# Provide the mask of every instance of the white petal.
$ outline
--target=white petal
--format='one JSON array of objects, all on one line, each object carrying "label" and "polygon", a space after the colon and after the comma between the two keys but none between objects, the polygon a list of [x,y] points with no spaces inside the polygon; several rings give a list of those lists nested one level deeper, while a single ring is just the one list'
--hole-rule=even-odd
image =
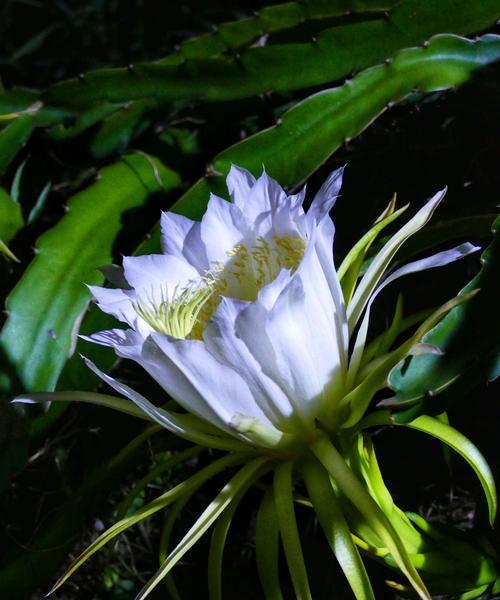
[{"label": "white petal", "polygon": [[124,329],[112,329],[94,333],[89,336],[79,336],[81,339],[101,345],[113,348],[118,356],[135,360],[141,355],[144,339],[142,335],[132,329],[122,330]]},{"label": "white petal", "polygon": [[[165,390],[187,409],[215,425],[228,431],[232,430],[232,418],[237,414],[265,420],[253,397],[247,384],[234,370],[218,361],[207,349],[203,342],[196,340],[177,340],[161,334],[154,333],[151,337],[160,352],[156,353],[150,344],[145,350],[145,355],[149,358],[153,352],[155,362],[159,367],[154,375],[150,372]],[[191,392],[187,394],[188,385]]]},{"label": "white petal", "polygon": [[220,261],[224,262],[229,259],[228,254],[246,235],[248,228],[246,220],[240,208],[229,202],[213,194],[211,194],[206,213],[204,215],[201,222],[201,239],[206,248],[206,252],[209,262]]},{"label": "white petal", "polygon": [[281,186],[276,180],[269,176],[265,170],[263,170],[262,174],[257,180],[251,191],[249,203],[253,208],[259,206],[261,212],[269,210],[275,210],[285,202],[287,198],[287,195]]},{"label": "white petal", "polygon": [[[299,397],[304,401],[316,403],[325,402],[341,392],[344,380],[344,370],[342,362],[343,341],[339,340],[336,322],[337,310],[315,252],[311,252],[303,258],[309,265],[299,269],[289,285],[283,290],[271,312],[266,329],[280,364],[281,373],[287,373],[287,380],[292,381],[294,390],[300,390]],[[325,396],[322,401],[319,396]]]},{"label": "white petal", "polygon": [[334,263],[333,248],[335,229],[334,225],[330,217],[327,214],[323,219],[316,224],[310,244],[314,244],[315,252],[317,256],[326,280],[328,284],[333,303],[335,307],[334,318],[341,364],[343,369],[347,369],[347,361],[349,341],[349,330],[347,321],[346,308],[343,293]]},{"label": "white petal", "polygon": [[301,209],[306,196],[307,184],[304,184],[301,190],[295,194],[288,196],[288,204],[291,211],[299,211],[301,215],[305,212]]},{"label": "white petal", "polygon": [[102,311],[113,316],[119,320],[128,324],[133,327],[137,319],[137,314],[132,305],[132,302],[137,294],[133,291],[95,286],[88,286],[88,287],[99,307]]},{"label": "white petal", "polygon": [[154,421],[172,433],[189,439],[189,432],[177,422],[174,415],[172,415],[163,409],[156,407],[143,396],[128,386],[104,373],[93,363],[89,360],[83,357],[86,364],[93,372],[117,392],[130,399],[135,404],[147,415]]},{"label": "white petal", "polygon": [[354,344],[353,350],[349,367],[349,374],[348,379],[349,385],[352,385],[357,374],[365,345],[368,329],[370,317],[371,307],[378,294],[388,285],[397,279],[406,275],[429,269],[440,267],[451,263],[479,250],[481,248],[468,243],[464,243],[452,249],[440,252],[425,258],[409,263],[398,269],[388,276],[372,295],[368,304]]},{"label": "white petal", "polygon": [[251,190],[256,181],[255,177],[250,172],[243,168],[237,166],[233,164],[226,179],[227,186],[230,194],[235,205],[244,211]]},{"label": "white petal", "polygon": [[[238,318],[236,325],[237,334],[245,343],[261,365],[264,372],[276,381],[287,394],[293,405],[294,413],[306,427],[314,427],[314,421],[341,390],[343,385],[343,375],[338,354],[336,333],[332,317],[327,314],[332,308],[331,300],[325,299],[324,304],[309,286],[320,270],[319,265],[315,274],[305,284],[297,273],[281,293],[271,311],[263,319],[262,312],[256,304],[249,305]],[[330,296],[325,282],[323,286]]]},{"label": "white petal", "polygon": [[[144,344],[142,354],[138,362],[179,405],[222,430],[228,431],[226,420],[220,419],[216,412],[207,404],[205,398],[196,388],[185,375],[182,370],[159,346],[153,338],[149,337]],[[164,337],[167,343],[171,338],[158,333],[158,338]]]},{"label": "white petal", "polygon": [[315,196],[307,213],[308,219],[313,222],[318,222],[325,216],[326,216],[333,207],[339,194],[342,183],[344,168],[343,166],[329,174],[325,181]]},{"label": "white petal", "polygon": [[273,222],[273,215],[282,207],[287,206],[287,195],[279,184],[273,179],[269,177],[264,170],[262,174],[258,179],[251,190],[245,206],[242,210],[253,227],[259,234],[264,235],[270,230]]},{"label": "white petal", "polygon": [[199,272],[185,260],[172,255],[146,255],[135,257],[124,257],[123,262],[125,278],[136,291],[138,295],[153,302],[161,302],[165,295],[166,290],[171,291],[177,288],[181,289],[199,278]]},{"label": "white petal", "polygon": [[376,296],[385,287],[397,279],[405,275],[443,266],[452,263],[482,249],[467,242],[448,250],[443,251],[422,259],[409,263],[398,269],[389,275],[378,288],[375,294]]},{"label": "white petal", "polygon": [[258,294],[258,303],[268,310],[270,310],[275,303],[279,295],[287,284],[288,284],[291,278],[291,274],[290,270],[282,269],[276,278],[268,284],[261,288]]},{"label": "white petal", "polygon": [[187,217],[171,212],[162,212],[160,221],[161,229],[161,241],[163,253],[168,254],[173,254],[177,256],[182,256],[184,243],[186,236],[193,226],[195,222]]},{"label": "white petal", "polygon": [[[251,391],[255,405],[254,410],[259,421],[269,421],[282,431],[292,431],[287,423],[292,413],[292,406],[287,396],[277,384],[265,374],[261,365],[252,354],[242,339],[236,336],[235,323],[240,313],[247,307],[248,303],[228,298],[222,298],[221,302],[207,327],[204,333],[204,339],[208,350],[221,362],[229,366],[241,376]],[[261,340],[264,345],[265,340]]]},{"label": "white petal", "polygon": [[270,238],[291,236],[298,237],[306,237],[303,232],[304,229],[303,224],[304,213],[301,207],[292,210],[288,203],[289,197],[285,200],[286,204],[261,215],[257,220],[254,234],[256,237],[263,236]]},{"label": "white petal", "polygon": [[184,258],[202,274],[209,268],[209,264],[205,247],[201,240],[200,227],[200,223],[187,218],[181,215],[171,212],[163,212],[161,217],[162,247],[164,254],[171,254],[180,258]]}]

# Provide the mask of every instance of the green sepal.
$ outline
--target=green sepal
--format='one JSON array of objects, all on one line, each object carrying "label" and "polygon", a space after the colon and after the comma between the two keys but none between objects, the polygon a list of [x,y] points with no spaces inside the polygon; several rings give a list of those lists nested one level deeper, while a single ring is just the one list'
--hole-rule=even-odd
[{"label": "green sepal", "polygon": [[500,374],[499,350],[500,328],[500,320],[494,316],[498,308],[498,270],[500,258],[500,216],[493,223],[492,228],[494,239],[481,256],[482,269],[464,289],[462,293],[478,288],[480,292],[469,303],[452,311],[426,335],[423,341],[435,345],[443,351],[442,355],[416,356],[401,362],[394,367],[389,375],[388,382],[395,395],[391,399],[391,409],[399,410],[398,420],[411,420],[423,412],[441,413],[456,399],[462,397],[478,382],[491,381]]},{"label": "green sepal", "polygon": [[223,488],[214,500],[210,503],[183,538],[171,552],[160,568],[145,585],[136,597],[136,600],[142,600],[150,594],[153,589],[157,586],[184,555],[218,519],[232,502],[234,498],[240,491],[255,482],[269,467],[268,458],[257,458],[247,463]]},{"label": "green sepal", "polygon": [[342,262],[337,271],[338,276],[341,283],[345,301],[347,305],[351,299],[358,278],[360,274],[361,268],[367,252],[382,230],[396,219],[407,209],[409,205],[407,205],[395,212],[388,211],[389,215],[383,219],[379,219],[374,225],[352,248]]},{"label": "green sepal", "polygon": [[266,600],[283,600],[280,582],[279,569],[279,551],[280,531],[274,497],[273,489],[269,487],[264,494],[258,509],[256,525],[256,561],[260,580]]},{"label": "green sepal", "polygon": [[205,482],[224,470],[247,460],[248,456],[240,454],[229,454],[224,457],[212,463],[196,474],[172,488],[133,514],[119,521],[102,534],[77,557],[49,591],[48,596],[54,592],[92,555],[126,529],[161,510],[191,491],[191,489]]},{"label": "green sepal", "polygon": [[495,481],[491,470],[485,458],[474,444],[465,436],[447,423],[428,415],[421,415],[410,422],[398,421],[398,414],[392,414],[387,410],[372,413],[356,425],[359,430],[374,426],[387,425],[396,425],[415,429],[431,435],[447,445],[463,457],[476,473],[485,494],[488,506],[490,523],[494,522],[497,510],[497,495]]},{"label": "green sepal", "polygon": [[359,553],[353,541],[351,533],[331,484],[330,479],[325,469],[316,461],[309,461],[304,464],[304,477],[308,493],[321,526],[329,544],[339,563],[346,577],[357,600],[374,600],[375,597],[365,568]]},{"label": "green sepal", "polygon": [[335,447],[325,436],[321,436],[312,446],[311,449],[326,469],[339,490],[346,496],[390,551],[399,568],[406,576],[419,596],[424,600],[430,600],[430,596],[423,581],[415,568],[401,539],[388,518],[369,494],[364,486],[348,466],[342,456]]},{"label": "green sepal", "polygon": [[302,551],[299,533],[294,509],[293,488],[293,464],[290,460],[279,464],[275,469],[274,482],[274,498],[283,547],[296,596],[302,600],[312,600],[305,563]]}]

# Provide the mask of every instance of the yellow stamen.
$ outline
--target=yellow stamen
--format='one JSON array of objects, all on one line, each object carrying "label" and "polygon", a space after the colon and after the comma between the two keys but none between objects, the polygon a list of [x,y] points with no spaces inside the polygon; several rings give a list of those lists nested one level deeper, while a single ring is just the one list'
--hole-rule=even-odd
[{"label": "yellow stamen", "polygon": [[208,279],[204,279],[202,284],[185,288],[179,293],[175,289],[169,298],[168,293],[162,294],[162,300],[157,304],[151,300],[138,299],[134,304],[135,311],[156,331],[170,335],[177,338],[184,339],[189,338],[200,339],[206,320],[200,318],[207,306],[214,291],[214,286]]},{"label": "yellow stamen", "polygon": [[259,236],[255,244],[249,247],[244,244],[237,244],[228,254],[230,259],[219,272],[217,276],[219,280],[225,281],[226,295],[245,300],[254,301],[260,289],[275,279],[283,268],[291,270],[295,269],[302,259],[306,245],[305,240],[297,236],[276,236],[270,239]]}]

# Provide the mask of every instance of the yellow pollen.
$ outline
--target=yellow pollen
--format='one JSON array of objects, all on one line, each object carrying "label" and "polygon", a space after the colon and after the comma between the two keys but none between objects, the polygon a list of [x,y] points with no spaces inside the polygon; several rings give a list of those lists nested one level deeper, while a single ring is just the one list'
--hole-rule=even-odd
[{"label": "yellow pollen", "polygon": [[294,270],[302,259],[306,245],[305,240],[297,236],[275,236],[269,239],[259,235],[254,245],[238,244],[227,253],[230,259],[222,269],[218,267],[217,279],[225,281],[225,290],[224,295],[235,297],[242,300],[255,300],[260,289],[275,279],[283,268]]}]

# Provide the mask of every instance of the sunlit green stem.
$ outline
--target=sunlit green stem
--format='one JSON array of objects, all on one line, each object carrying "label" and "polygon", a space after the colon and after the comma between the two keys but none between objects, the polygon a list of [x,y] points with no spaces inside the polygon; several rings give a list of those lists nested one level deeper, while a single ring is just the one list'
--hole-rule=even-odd
[{"label": "sunlit green stem", "polygon": [[369,494],[373,498],[390,521],[403,542],[408,553],[423,552],[422,539],[405,514],[395,505],[392,497],[386,486],[378,463],[373,444],[369,436],[358,433],[353,436],[349,436],[342,447],[342,454],[347,458],[349,466],[359,479],[363,481]]},{"label": "sunlit green stem", "polygon": [[280,583],[279,570],[279,544],[280,534],[275,502],[272,488],[268,488],[264,494],[258,510],[256,528],[256,558],[259,577],[265,596],[266,600],[283,600]]},{"label": "sunlit green stem", "polygon": [[[185,506],[198,491],[201,485],[194,488],[188,493],[178,500],[170,508],[166,514],[163,527],[161,531],[158,553],[160,567],[167,559],[170,550],[172,534],[177,520]],[[164,583],[170,595],[172,600],[182,600],[176,586],[172,571],[166,575]]]},{"label": "sunlit green stem", "polygon": [[293,463],[289,461],[279,464],[275,471],[274,484],[274,495],[277,515],[286,558],[296,595],[299,600],[312,600],[306,569],[302,552],[300,539],[294,509],[292,472],[293,474]]},{"label": "sunlit green stem", "polygon": [[351,533],[331,484],[329,475],[317,460],[312,460],[305,463],[304,468],[304,475],[306,486],[316,514],[330,546],[347,578],[357,600],[374,600],[374,594],[365,568],[358,551],[352,539]]},{"label": "sunlit green stem", "polygon": [[255,483],[255,479],[249,479],[234,496],[229,505],[222,514],[215,524],[212,535],[209,552],[208,567],[208,588],[210,600],[222,600],[222,587],[223,557],[226,540],[232,520],[241,500],[250,487]]},{"label": "sunlit green stem", "polygon": [[497,495],[495,482],[493,474],[486,460],[479,450],[469,439],[447,423],[429,415],[422,415],[409,422],[398,422],[397,414],[393,416],[389,411],[380,411],[372,414],[360,421],[357,427],[360,430],[377,425],[396,425],[415,429],[433,436],[454,450],[466,460],[475,472],[482,486],[488,504],[490,524],[493,525],[497,510]]},{"label": "sunlit green stem", "polygon": [[348,498],[370,525],[390,551],[399,567],[422,599],[427,600],[430,596],[420,576],[413,565],[403,544],[392,524],[348,466],[336,447],[323,435],[312,445],[311,449],[332,477],[343,494]]}]

